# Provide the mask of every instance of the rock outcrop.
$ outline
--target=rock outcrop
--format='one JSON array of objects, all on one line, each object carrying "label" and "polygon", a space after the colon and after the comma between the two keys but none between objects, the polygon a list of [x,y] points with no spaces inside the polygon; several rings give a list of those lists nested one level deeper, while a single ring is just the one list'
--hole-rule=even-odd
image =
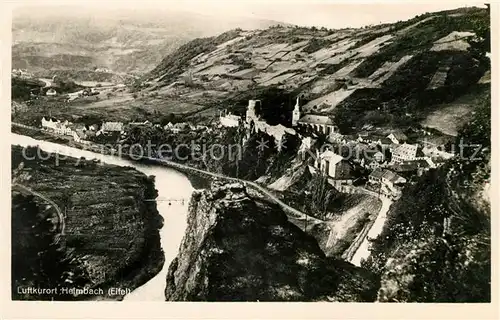
[{"label": "rock outcrop", "polygon": [[373,274],[343,261],[327,258],[321,250],[315,240],[288,221],[286,215],[275,205],[249,195],[245,187],[240,183],[224,184],[216,180],[209,189],[195,192],[191,201],[188,216],[188,226],[178,254],[169,267],[165,294],[167,300],[176,301],[374,301],[378,287],[378,279]]}]

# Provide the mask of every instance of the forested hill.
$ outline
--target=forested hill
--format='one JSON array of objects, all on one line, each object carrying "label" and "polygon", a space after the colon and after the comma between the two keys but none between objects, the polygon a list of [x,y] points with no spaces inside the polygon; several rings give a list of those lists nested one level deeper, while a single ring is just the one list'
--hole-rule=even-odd
[{"label": "forested hill", "polygon": [[302,112],[336,115],[341,126],[346,130],[354,126],[369,123],[377,125],[405,125],[422,121],[435,105],[449,103],[476,88],[478,82],[490,68],[490,61],[484,54],[489,51],[484,40],[489,33],[489,9],[472,7],[440,12],[422,14],[407,21],[355,29],[350,28],[335,30],[289,26],[278,26],[255,31],[232,30],[216,37],[195,39],[165,57],[159,65],[136,84],[136,89],[192,103],[233,108],[237,112],[241,112],[248,98],[262,96],[269,92],[278,98],[271,107],[264,102],[264,107],[276,108],[283,104],[287,110],[293,107],[293,98],[300,93],[303,99]]}]

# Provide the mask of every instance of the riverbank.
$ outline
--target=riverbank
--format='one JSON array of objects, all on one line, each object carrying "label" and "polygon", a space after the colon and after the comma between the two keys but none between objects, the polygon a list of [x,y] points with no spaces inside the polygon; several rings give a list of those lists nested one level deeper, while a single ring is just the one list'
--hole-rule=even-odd
[{"label": "riverbank", "polygon": [[[111,288],[135,289],[154,277],[163,267],[165,259],[160,243],[159,231],[164,224],[154,202],[142,200],[157,198],[154,179],[131,168],[100,164],[74,157],[58,157],[24,145],[12,147],[13,192],[12,219],[12,242],[13,270],[12,299],[20,300],[123,300],[124,292],[111,292]],[[62,291],[66,287],[94,289],[97,293],[76,295]],[[57,293],[26,293],[18,288],[37,287],[49,289],[57,289]]]},{"label": "riverbank", "polygon": [[[73,140],[73,138],[68,136],[63,136],[40,129],[15,123],[12,123],[11,131],[18,134],[28,136],[34,139],[46,141],[84,150],[87,150],[108,155],[118,156],[116,151],[102,145],[79,143]],[[192,186],[196,189],[201,189],[208,188],[212,180],[211,176],[202,173],[198,171],[189,170],[185,170],[181,167],[176,167],[175,169],[184,173],[189,180]],[[120,156],[125,159],[135,161],[141,163],[152,163],[154,161],[144,160],[136,160],[132,159],[125,154]],[[165,163],[154,162],[157,165],[167,165]]]},{"label": "riverbank", "polygon": [[[255,192],[272,201],[280,206],[290,218],[297,222],[297,225],[301,225],[306,220],[312,223],[321,223],[323,220],[308,215],[288,205],[278,198],[273,192],[253,181],[246,180],[228,176],[218,173],[211,172],[184,164],[166,160],[154,158],[142,158],[137,160],[135,155],[123,154],[118,154],[117,150],[110,147],[106,147],[102,145],[78,143],[68,137],[64,145],[68,145],[72,147],[105,155],[109,155],[128,160],[133,162],[158,165],[170,168],[183,173],[189,178],[193,179],[193,175],[201,179],[195,181],[196,184],[206,186],[213,178],[220,179],[230,182],[240,182],[245,184]],[[36,137],[41,134],[51,134],[36,128],[31,128],[20,124],[12,123],[13,127],[16,127],[30,137]]]}]

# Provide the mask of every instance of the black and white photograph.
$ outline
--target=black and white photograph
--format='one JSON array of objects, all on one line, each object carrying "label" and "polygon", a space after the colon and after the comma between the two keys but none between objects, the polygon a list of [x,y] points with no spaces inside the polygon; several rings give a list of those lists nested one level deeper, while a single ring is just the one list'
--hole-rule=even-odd
[{"label": "black and white photograph", "polygon": [[224,302],[492,303],[491,141],[492,59],[491,14],[494,4],[444,1],[359,3],[285,0],[281,1],[112,1],[20,2],[12,6],[10,86],[10,156],[10,208],[10,301],[69,302],[87,301]]}]

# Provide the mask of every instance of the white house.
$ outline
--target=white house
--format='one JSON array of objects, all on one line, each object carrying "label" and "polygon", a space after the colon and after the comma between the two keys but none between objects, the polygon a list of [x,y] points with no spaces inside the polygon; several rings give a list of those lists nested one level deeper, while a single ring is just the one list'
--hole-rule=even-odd
[{"label": "white house", "polygon": [[406,179],[389,170],[384,170],[383,174],[381,178],[381,183],[387,185],[390,189],[394,189],[396,184],[402,184],[406,183]]},{"label": "white house", "polygon": [[51,88],[47,90],[46,95],[49,96],[53,96],[57,95],[56,89],[55,91],[53,88]]},{"label": "white house", "polygon": [[168,124],[164,126],[164,130],[171,130],[174,126],[170,121]]},{"label": "white house", "polygon": [[252,121],[256,121],[260,120],[260,117],[257,115],[256,110],[257,105],[261,106],[261,101],[259,100],[249,100],[249,102],[246,113],[246,118],[245,120],[246,124],[250,124]]},{"label": "white house", "polygon": [[80,130],[75,130],[77,131],[72,131],[72,135],[75,142],[81,142],[79,143],[85,142],[86,136],[84,132]]},{"label": "white house", "polygon": [[302,138],[301,144],[299,148],[298,153],[300,156],[304,157],[307,151],[311,149],[312,145],[316,142],[310,137],[306,137]]},{"label": "white house", "polygon": [[340,164],[343,159],[343,157],[329,150],[325,150],[319,157],[319,168],[322,173],[333,178],[335,178],[338,165]]},{"label": "white house", "polygon": [[57,122],[58,124],[59,122],[59,121],[55,119],[50,118],[46,119],[44,116],[41,121],[42,128],[50,129],[55,130]]},{"label": "white house", "polygon": [[393,172],[389,170],[380,168],[376,168],[369,176],[369,182],[380,186],[380,192],[388,196],[398,198],[401,194],[401,185],[407,183],[406,179]]},{"label": "white house", "polygon": [[124,126],[122,122],[105,122],[102,124],[101,131],[104,132],[123,132],[123,128]]},{"label": "white house", "polygon": [[240,123],[241,119],[242,118],[236,115],[225,113],[224,112],[224,116],[221,112],[219,115],[220,124],[226,127],[238,127]]},{"label": "white house", "polygon": [[178,133],[186,131],[188,131],[190,127],[188,123],[182,122],[183,123],[178,123],[174,124],[171,130],[173,133]]},{"label": "white house", "polygon": [[441,150],[436,146],[431,145],[427,145],[422,148],[422,150],[423,154],[428,157],[437,158],[441,158],[447,160],[454,157],[454,154]]},{"label": "white house", "polygon": [[416,160],[418,145],[413,145],[404,143],[392,151],[392,162],[397,163]]}]

